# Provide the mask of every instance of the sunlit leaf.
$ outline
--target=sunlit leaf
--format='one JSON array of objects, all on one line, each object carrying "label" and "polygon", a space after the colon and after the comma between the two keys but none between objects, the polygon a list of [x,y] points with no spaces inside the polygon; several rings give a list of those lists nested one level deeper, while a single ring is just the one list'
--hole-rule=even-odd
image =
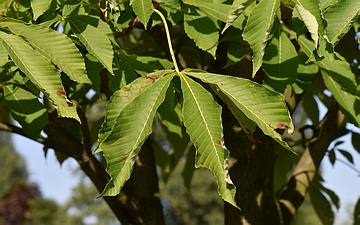
[{"label": "sunlit leaf", "polygon": [[231,180],[228,171],[228,162],[229,152],[225,147],[223,139],[221,115],[221,107],[214,100],[211,94],[202,87],[202,86],[191,79],[184,74],[181,74],[181,84],[184,98],[183,109],[184,124],[192,142],[196,148],[195,165],[197,167],[205,167],[211,170],[214,174],[217,180],[218,186],[218,191],[221,197],[235,207],[237,207],[234,197],[235,195],[236,189]]},{"label": "sunlit leaf", "polygon": [[[80,41],[81,41],[89,52],[91,54],[99,60],[110,73],[113,73],[112,69],[113,53],[112,47],[110,42],[105,33],[104,33],[99,29],[87,23],[86,17],[82,17],[84,20],[80,20],[76,17],[69,17],[68,20],[74,33],[78,36]],[[91,18],[88,19],[91,20]]]},{"label": "sunlit leaf", "polygon": [[158,108],[163,101],[171,80],[175,74],[171,71],[159,71],[137,79],[133,82],[114,93],[107,105],[105,120],[99,133],[98,148],[94,153],[102,151],[107,163],[107,171],[110,175],[111,179],[101,194],[103,196],[110,196],[117,195],[124,184],[130,177],[133,165],[142,145],[146,139],[152,132],[152,124],[156,112]]},{"label": "sunlit leaf", "polygon": [[85,66],[84,60],[76,47],[70,39],[65,35],[54,30],[48,28],[32,25],[28,26],[22,23],[0,22],[0,26],[4,26],[9,28],[12,32],[18,35],[26,37],[27,41],[39,52],[49,59],[71,78],[73,80],[79,83],[92,83],[87,76]]},{"label": "sunlit leaf", "polygon": [[48,10],[51,4],[52,0],[31,0],[31,6],[33,13],[33,18],[35,21],[47,10]]},{"label": "sunlit leaf", "polygon": [[296,4],[295,7],[300,16],[307,28],[316,46],[318,45],[318,38],[319,40],[318,32],[318,28],[319,26],[316,19],[314,15],[302,6],[303,5]]},{"label": "sunlit leaf", "polygon": [[144,25],[145,29],[146,29],[148,22],[153,11],[152,8],[152,1],[150,0],[130,0],[130,5],[132,6],[135,13],[139,19]]},{"label": "sunlit leaf", "polygon": [[350,29],[352,24],[357,16],[360,10],[360,1],[346,0],[341,0],[336,4],[325,11],[324,16],[327,22],[326,33],[331,43],[336,44],[346,33]]},{"label": "sunlit leaf", "polygon": [[252,76],[254,77],[256,73],[262,65],[264,53],[265,53],[265,48],[269,39],[269,35],[272,27],[274,23],[276,12],[280,6],[280,0],[274,0],[272,1],[264,0],[259,2],[251,12],[244,29],[243,36],[244,40],[248,42],[250,46],[253,51],[253,69]]},{"label": "sunlit leaf", "polygon": [[16,36],[0,32],[0,36],[1,42],[4,47],[17,67],[23,72],[24,72],[34,85],[35,85],[47,96],[48,96],[55,106],[60,116],[74,118],[80,121],[76,111],[75,107],[67,98],[60,79],[60,74],[58,70],[56,70],[49,60],[39,53],[35,51],[20,38]]},{"label": "sunlit leaf", "polygon": [[[281,135],[275,131],[278,129],[288,129],[288,133],[292,134],[294,129],[290,115],[284,101],[284,96],[281,94],[270,90],[250,80],[236,77],[214,74],[193,70],[185,70],[184,73],[202,80],[203,82],[211,84],[220,93],[219,96],[223,98],[222,100],[228,105],[235,105],[245,116],[249,121],[249,119],[258,125],[263,132],[271,137],[284,147],[287,149],[291,150],[287,143],[283,141]],[[245,130],[249,135],[253,132],[250,130]],[[236,114],[235,110],[232,114]],[[244,122],[239,121],[240,124]],[[231,110],[234,107],[230,107]]]}]

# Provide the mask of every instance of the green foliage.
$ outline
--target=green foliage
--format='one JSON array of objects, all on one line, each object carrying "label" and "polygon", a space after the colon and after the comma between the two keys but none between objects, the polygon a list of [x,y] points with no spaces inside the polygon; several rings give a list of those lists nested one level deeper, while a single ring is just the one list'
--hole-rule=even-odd
[{"label": "green foliage", "polygon": [[[27,135],[33,138],[38,137],[48,122],[47,113],[56,110],[57,116],[75,119],[72,132],[79,139],[80,132],[78,109],[82,108],[87,112],[96,110],[96,103],[106,96],[108,100],[102,126],[94,125],[93,133],[98,133],[96,153],[102,152],[107,165],[107,171],[111,178],[101,195],[117,195],[131,175],[134,163],[145,140],[160,127],[166,131],[165,139],[170,142],[172,152],[161,152],[162,145],[153,143],[159,150],[156,156],[157,163],[166,173],[166,180],[186,150],[189,139],[196,150],[189,158],[183,173],[187,186],[193,173],[188,165],[208,168],[215,176],[220,197],[236,207],[234,186],[228,173],[229,153],[223,138],[222,107],[228,107],[249,138],[257,144],[262,144],[252,136],[257,127],[270,137],[279,143],[279,147],[292,151],[297,142],[293,142],[291,147],[285,142],[279,129],[287,129],[288,135],[295,131],[287,104],[291,107],[290,97],[303,98],[303,108],[314,125],[318,123],[319,112],[315,96],[328,105],[323,93],[326,88],[338,103],[348,122],[360,127],[360,89],[357,66],[353,61],[355,56],[344,55],[347,51],[334,48],[349,31],[356,32],[360,2],[348,0],[335,1],[289,0],[236,0],[232,1],[166,0],[95,1],[91,0],[62,2],[42,0],[22,1],[6,0],[0,6],[2,17],[0,21],[0,95],[11,109],[14,119],[18,121]],[[174,39],[164,38],[167,29],[160,24],[157,15],[153,15],[153,8],[158,8],[173,25],[170,29]],[[324,190],[333,201],[332,195],[320,186],[311,191],[312,198],[328,202],[322,194]],[[166,41],[175,43],[175,55],[168,54]],[[179,62],[181,72],[167,60],[173,57]],[[252,60],[252,69],[240,67],[247,60]],[[316,209],[318,214],[329,214],[329,206],[322,211],[320,207]],[[353,146],[358,148],[357,134],[353,133]],[[339,152],[352,162],[352,157],[339,148]],[[331,162],[336,159],[335,151],[330,152]],[[64,33],[57,32],[61,23]],[[97,92],[96,96],[88,97],[93,91]],[[351,42],[357,46],[356,40],[352,37]],[[103,114],[99,113],[97,125]],[[153,126],[158,121],[161,125]]]}]

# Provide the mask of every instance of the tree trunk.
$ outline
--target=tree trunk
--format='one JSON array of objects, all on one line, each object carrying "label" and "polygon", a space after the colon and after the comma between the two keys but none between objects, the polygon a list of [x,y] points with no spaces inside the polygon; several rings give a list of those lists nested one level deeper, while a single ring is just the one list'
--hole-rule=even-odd
[{"label": "tree trunk", "polygon": [[270,138],[265,136],[258,128],[254,134],[255,142],[251,141],[246,135],[228,109],[225,108],[223,114],[225,142],[227,147],[230,151],[230,176],[237,189],[235,199],[241,210],[235,208],[229,204],[225,202],[225,224],[228,225],[250,224],[254,225],[261,224],[280,224],[277,201],[274,196],[273,186],[273,180],[275,156],[274,146],[278,144]]}]

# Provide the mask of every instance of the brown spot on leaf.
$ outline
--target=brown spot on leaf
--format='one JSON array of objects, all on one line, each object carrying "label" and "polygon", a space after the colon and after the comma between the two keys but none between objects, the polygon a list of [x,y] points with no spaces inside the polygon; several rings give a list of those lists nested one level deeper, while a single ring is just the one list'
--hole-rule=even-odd
[{"label": "brown spot on leaf", "polygon": [[220,140],[216,140],[216,144],[221,145],[221,141]]},{"label": "brown spot on leaf", "polygon": [[56,95],[60,97],[63,95],[65,95],[65,91],[63,90],[57,90]]},{"label": "brown spot on leaf", "polygon": [[200,162],[200,163],[203,167],[204,163],[204,162]]},{"label": "brown spot on leaf", "polygon": [[279,122],[280,123],[276,123],[276,128],[279,129],[288,129],[289,127],[287,124]]},{"label": "brown spot on leaf", "polygon": [[201,155],[201,153],[200,152],[196,150],[196,154],[199,158]]},{"label": "brown spot on leaf", "polygon": [[198,150],[198,142],[195,142],[195,149]]},{"label": "brown spot on leaf", "polygon": [[128,157],[129,154],[127,153],[125,154],[124,155],[124,156],[121,161],[125,161]]},{"label": "brown spot on leaf", "polygon": [[156,78],[146,75],[145,78],[147,79],[151,79],[152,80],[152,84],[155,82]]}]

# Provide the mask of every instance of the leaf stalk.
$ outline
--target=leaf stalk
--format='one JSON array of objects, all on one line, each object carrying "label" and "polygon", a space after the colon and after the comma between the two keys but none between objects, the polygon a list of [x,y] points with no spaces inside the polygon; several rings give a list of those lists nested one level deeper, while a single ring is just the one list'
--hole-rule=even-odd
[{"label": "leaf stalk", "polygon": [[175,71],[178,73],[180,73],[176,60],[172,45],[171,40],[169,29],[165,18],[161,12],[155,8],[153,8],[153,11],[158,14],[161,18],[164,25],[165,30],[168,43],[168,45],[171,57],[172,57],[173,65],[174,63]]}]

